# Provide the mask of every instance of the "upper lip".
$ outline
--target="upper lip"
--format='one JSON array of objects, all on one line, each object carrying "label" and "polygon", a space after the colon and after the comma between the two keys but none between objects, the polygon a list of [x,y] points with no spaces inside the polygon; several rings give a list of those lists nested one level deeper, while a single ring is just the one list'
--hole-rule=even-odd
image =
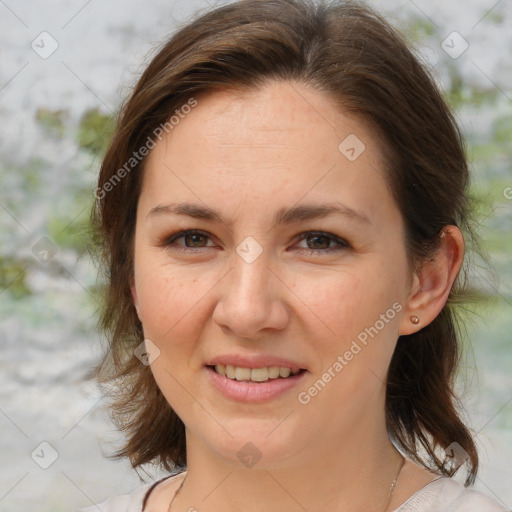
[{"label": "upper lip", "polygon": [[214,366],[218,364],[249,368],[277,367],[287,367],[293,370],[307,369],[298,362],[289,359],[268,355],[261,354],[259,355],[245,356],[238,354],[227,354],[214,357],[205,362],[206,366]]}]

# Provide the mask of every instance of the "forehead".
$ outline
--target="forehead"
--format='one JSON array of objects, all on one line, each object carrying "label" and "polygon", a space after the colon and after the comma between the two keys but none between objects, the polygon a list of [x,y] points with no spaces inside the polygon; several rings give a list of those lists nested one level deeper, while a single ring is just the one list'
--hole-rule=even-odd
[{"label": "forehead", "polygon": [[359,119],[342,113],[327,94],[298,83],[288,82],[270,82],[261,88],[248,91],[215,91],[198,97],[196,106],[177,123],[170,132],[151,152],[146,163],[142,195],[148,208],[179,198],[209,203],[214,199],[221,202],[217,206],[230,206],[246,211],[251,203],[296,203],[306,196],[308,200],[340,199],[350,194],[354,200],[367,203],[367,208],[373,209],[375,196],[390,196],[383,175],[383,165],[379,140],[371,128]]}]

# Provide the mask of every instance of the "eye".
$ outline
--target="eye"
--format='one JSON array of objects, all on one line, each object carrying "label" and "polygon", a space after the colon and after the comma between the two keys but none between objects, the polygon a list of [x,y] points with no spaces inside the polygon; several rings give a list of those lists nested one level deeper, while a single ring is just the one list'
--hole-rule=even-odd
[{"label": "eye", "polygon": [[[307,232],[300,235],[299,242],[305,241],[307,246],[305,252],[314,253],[331,252],[350,248],[350,244],[341,238],[333,234],[322,232]],[[337,246],[331,247],[332,242],[338,245]],[[303,249],[304,245],[300,248]]]},{"label": "eye", "polygon": [[[170,235],[162,242],[161,246],[165,247],[169,247],[174,245],[176,247],[180,247],[186,250],[187,249],[201,248],[208,247],[214,247],[214,245],[207,246],[207,240],[211,239],[207,233],[197,230],[187,230],[185,231],[180,231],[176,233]],[[176,243],[179,239],[183,239],[185,243]]]},{"label": "eye", "polygon": [[[298,243],[305,241],[306,247],[297,246],[300,252],[313,253],[329,253],[350,248],[350,244],[345,240],[333,234],[324,232],[306,232],[299,235]],[[166,248],[171,248],[174,250],[191,250],[212,247],[216,247],[212,242],[209,246],[208,243],[211,239],[209,234],[200,230],[184,230],[168,235],[159,246]],[[184,243],[178,243],[181,239]]]}]

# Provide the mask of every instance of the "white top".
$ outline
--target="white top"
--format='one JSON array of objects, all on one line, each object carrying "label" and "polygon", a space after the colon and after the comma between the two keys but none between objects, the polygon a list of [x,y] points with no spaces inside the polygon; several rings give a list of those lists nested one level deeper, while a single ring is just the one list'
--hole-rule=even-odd
[{"label": "white top", "polygon": [[[456,481],[446,477],[439,477],[418,491],[392,512],[512,512],[504,508],[495,501],[479,491],[468,489],[464,487]],[[138,488],[131,494],[111,498],[100,504],[82,509],[76,512],[98,512],[98,508],[102,512],[143,512],[142,507],[145,496],[154,484],[146,484]],[[179,476],[175,475],[171,479]]]}]

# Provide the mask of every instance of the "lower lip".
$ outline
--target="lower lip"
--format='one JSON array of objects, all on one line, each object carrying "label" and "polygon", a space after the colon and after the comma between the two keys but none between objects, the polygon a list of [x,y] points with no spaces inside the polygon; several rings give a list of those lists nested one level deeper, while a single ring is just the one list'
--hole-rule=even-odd
[{"label": "lower lip", "polygon": [[272,379],[265,382],[239,381],[228,378],[219,374],[212,368],[206,367],[207,372],[214,387],[226,397],[241,402],[264,402],[275,398],[294,388],[300,383],[307,372],[303,371],[296,375],[285,378]]}]

